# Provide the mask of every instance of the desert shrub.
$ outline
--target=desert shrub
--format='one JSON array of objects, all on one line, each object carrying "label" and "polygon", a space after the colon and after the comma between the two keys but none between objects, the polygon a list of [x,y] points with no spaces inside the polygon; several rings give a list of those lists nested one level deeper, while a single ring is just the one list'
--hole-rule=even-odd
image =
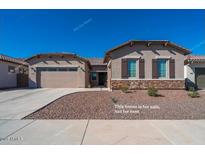
[{"label": "desert shrub", "polygon": [[190,86],[189,88],[188,86],[188,91],[192,92],[196,91],[195,87]]},{"label": "desert shrub", "polygon": [[120,88],[122,92],[127,93],[129,89],[129,86],[127,85],[121,85]]},{"label": "desert shrub", "polygon": [[148,92],[147,92],[149,96],[157,97],[158,95],[158,89],[153,86],[148,88]]},{"label": "desert shrub", "polygon": [[196,91],[189,91],[188,96],[190,96],[192,98],[196,98],[200,97],[199,93]]},{"label": "desert shrub", "polygon": [[118,99],[114,98],[116,97],[111,97],[112,102],[115,104],[118,102]]}]

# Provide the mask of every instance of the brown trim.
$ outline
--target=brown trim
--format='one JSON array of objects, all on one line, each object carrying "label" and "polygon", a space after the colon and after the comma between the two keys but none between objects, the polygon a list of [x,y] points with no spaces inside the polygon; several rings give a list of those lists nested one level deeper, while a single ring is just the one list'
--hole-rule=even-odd
[{"label": "brown trim", "polygon": [[144,79],[145,77],[145,60],[143,59],[139,59],[139,77],[140,79]]},{"label": "brown trim", "polygon": [[7,60],[4,60],[0,59],[0,62],[4,62],[11,63],[17,65],[24,66],[25,67],[29,67],[27,66],[29,65],[20,63]]},{"label": "brown trim", "polygon": [[158,77],[157,64],[157,59],[152,59],[152,77],[153,79],[157,79]]},{"label": "brown trim", "polygon": [[127,59],[122,59],[121,62],[121,75],[122,79],[124,79],[128,78],[128,66]]},{"label": "brown trim", "polygon": [[175,59],[170,59],[169,62],[169,74],[171,79],[175,78]]}]

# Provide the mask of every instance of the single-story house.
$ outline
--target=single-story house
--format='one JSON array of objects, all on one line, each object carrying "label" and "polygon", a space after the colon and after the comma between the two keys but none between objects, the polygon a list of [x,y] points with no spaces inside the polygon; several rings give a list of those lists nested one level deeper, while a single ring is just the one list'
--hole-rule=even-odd
[{"label": "single-story house", "polygon": [[131,89],[146,89],[151,86],[155,86],[156,88],[163,89],[185,89],[184,68],[184,64],[185,56],[191,53],[189,50],[168,41],[159,41],[155,40],[141,41],[131,40],[112,49],[106,52],[105,59],[104,57],[104,62],[107,63],[107,79],[108,77],[107,83],[108,87],[112,89],[118,89],[123,86],[127,86]]},{"label": "single-story house", "polygon": [[[163,40],[149,40],[145,41],[131,40],[107,51],[103,59],[97,58],[84,58],[72,53],[63,53],[65,52],[38,54],[33,56],[25,60],[25,62],[17,59],[7,58],[1,56],[2,62],[0,70],[5,72],[4,77],[1,77],[1,86],[6,87],[16,87],[16,79],[12,79],[12,73],[18,73],[15,68],[21,66],[20,68],[28,66],[28,82],[30,88],[80,88],[100,86],[104,86],[113,89],[119,89],[123,86],[127,86],[131,89],[146,89],[149,87],[154,86],[159,89],[185,89],[184,66],[184,61],[186,56],[191,53],[190,51],[169,41]],[[196,69],[199,75],[203,74],[203,70]],[[197,83],[201,82],[200,78]]]},{"label": "single-story house", "polygon": [[191,56],[187,56],[185,60],[184,71],[186,82],[186,88],[192,87],[200,89],[205,89],[205,56],[199,56],[189,55]]},{"label": "single-story house", "polygon": [[[0,54],[0,89],[11,88],[22,87],[26,87],[26,77],[28,73],[28,64],[22,60],[17,59],[4,55]],[[25,81],[22,81],[22,77],[23,79]]]}]

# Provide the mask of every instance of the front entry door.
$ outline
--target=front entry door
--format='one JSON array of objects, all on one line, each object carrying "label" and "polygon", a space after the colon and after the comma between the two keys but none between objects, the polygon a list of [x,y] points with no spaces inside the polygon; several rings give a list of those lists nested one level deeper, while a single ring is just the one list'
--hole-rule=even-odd
[{"label": "front entry door", "polygon": [[98,79],[98,83],[100,86],[104,86],[106,81],[106,73],[104,72],[99,72],[98,75],[99,79],[98,77],[99,81]]}]

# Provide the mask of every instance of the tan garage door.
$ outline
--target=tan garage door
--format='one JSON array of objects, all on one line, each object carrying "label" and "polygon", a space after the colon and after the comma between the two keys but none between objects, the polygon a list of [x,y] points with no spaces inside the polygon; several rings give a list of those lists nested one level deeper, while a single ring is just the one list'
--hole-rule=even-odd
[{"label": "tan garage door", "polygon": [[72,72],[50,71],[39,71],[38,74],[38,87],[45,88],[77,88],[78,86],[78,77],[77,72]]},{"label": "tan garage door", "polygon": [[195,69],[196,79],[197,87],[200,89],[205,89],[205,68],[197,68]]}]

